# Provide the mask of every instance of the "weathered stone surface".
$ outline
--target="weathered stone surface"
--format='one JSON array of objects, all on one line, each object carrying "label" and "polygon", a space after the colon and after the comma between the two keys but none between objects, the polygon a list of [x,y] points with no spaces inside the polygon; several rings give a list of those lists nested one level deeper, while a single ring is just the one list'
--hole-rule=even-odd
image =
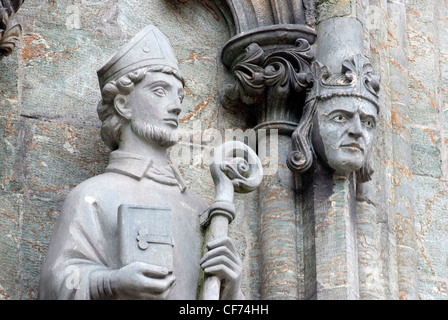
[{"label": "weathered stone surface", "polygon": [[[294,177],[286,166],[286,158],[291,147],[291,140],[286,134],[278,137],[279,167],[275,174],[265,176],[259,189],[259,202],[263,204],[259,209],[259,227],[260,247],[262,251],[260,273],[262,278],[261,291],[263,299],[274,300],[297,300],[299,292],[298,287],[299,282],[298,261],[296,246],[301,243],[297,239],[295,192]],[[266,140],[259,143],[264,146],[270,147],[267,136]]]},{"label": "weathered stone surface", "polygon": [[28,120],[26,126],[25,133],[28,143],[28,147],[23,159],[23,164],[26,175],[25,183],[28,190],[34,195],[46,198],[58,198],[66,196],[72,188],[82,181],[92,176],[103,172],[106,164],[109,151],[102,141],[97,131],[86,128],[79,128],[68,125],[36,120]]},{"label": "weathered stone surface", "polygon": [[0,255],[3,257],[0,260],[0,299],[16,299],[17,290],[21,290],[20,285],[17,285],[17,280],[21,271],[18,267],[20,264],[21,226],[21,221],[20,204],[23,198],[19,196],[10,196],[2,191],[0,198],[1,207],[0,214]]},{"label": "weathered stone surface", "polygon": [[2,252],[0,279],[0,296],[4,299],[35,299],[37,296],[37,290],[38,282],[41,266],[59,208],[60,202],[56,201],[48,201],[47,199],[29,198],[19,194],[11,195],[2,192],[0,199],[2,207],[1,231],[0,235]]},{"label": "weathered stone surface", "polygon": [[0,146],[0,157],[4,164],[0,173],[1,187],[2,190],[14,193],[18,193],[22,192],[24,180],[20,179],[21,163],[22,150],[21,149],[21,128],[23,124],[19,121],[11,117],[7,118],[2,117],[0,120],[1,125],[0,134],[3,142]]},{"label": "weathered stone surface", "polygon": [[[427,129],[411,128],[411,135],[412,142],[411,147],[411,153],[413,161],[412,166],[412,171],[413,175],[420,175],[438,178],[441,178],[441,164],[442,164],[440,151],[442,146],[440,134],[436,129]],[[417,186],[415,187],[419,188],[421,187]]]},{"label": "weathered stone surface", "polygon": [[42,265],[49,242],[52,234],[62,201],[54,200],[49,201],[48,199],[35,197],[30,197],[23,200],[20,210],[22,225],[21,227],[19,255],[20,258],[19,271],[16,281],[18,283],[14,299],[36,299]]},{"label": "weathered stone surface", "polygon": [[352,14],[352,4],[350,0],[336,1],[338,0],[327,0],[325,1],[320,1],[317,7],[318,9],[318,22],[326,20],[331,18],[349,16]]},{"label": "weathered stone surface", "polygon": [[412,171],[414,175],[413,184],[415,192],[415,203],[414,218],[416,222],[419,295],[419,299],[446,299],[446,269],[447,265],[445,247],[446,237],[442,235],[446,221],[445,215],[446,207],[446,175],[447,169],[446,136],[446,81],[446,55],[447,41],[445,29],[447,13],[447,6],[441,1],[433,1],[425,4],[418,1],[407,1],[407,28],[409,51],[409,76],[411,92],[411,123]]},{"label": "weathered stone surface", "polygon": [[0,65],[0,72],[1,76],[0,81],[0,114],[3,116],[13,116],[17,117],[20,112],[19,93],[19,74],[18,76],[19,68],[19,61],[18,54],[14,53],[7,57],[2,59],[2,63]]},{"label": "weathered stone surface", "polygon": [[[394,299],[398,296],[397,291],[396,242],[393,230],[395,217],[391,212],[393,200],[393,185],[392,181],[394,166],[393,158],[394,146],[392,139],[391,123],[392,123],[390,79],[389,70],[389,42],[388,21],[390,21],[387,11],[387,0],[382,0],[370,1],[366,16],[366,27],[369,32],[369,51],[370,59],[376,73],[381,76],[381,88],[380,101],[381,109],[379,113],[372,160],[375,171],[371,183],[357,185],[357,219],[358,225],[357,232],[358,238],[360,278],[360,299]],[[378,262],[374,263],[375,258]]]},{"label": "weathered stone surface", "polygon": [[[313,179],[308,181],[311,185],[304,195],[305,232],[309,233],[307,237],[314,237],[314,243],[305,242],[308,259],[314,256],[315,264],[309,266],[311,270],[315,268],[315,279],[306,277],[305,282],[311,282],[316,281],[314,285],[307,285],[306,297],[321,300],[359,300],[358,254],[357,252],[355,199],[351,197],[353,193],[353,177],[333,176],[332,183],[328,185],[328,175],[321,167],[314,175]],[[310,263],[305,264],[305,272]]]},{"label": "weathered stone surface", "polygon": [[416,196],[415,200],[416,208],[415,218],[418,232],[418,263],[419,285],[419,298],[424,299],[447,299],[447,287],[448,273],[447,269],[448,261],[448,242],[446,236],[446,230],[448,227],[448,220],[445,213],[448,205],[447,182],[432,177],[416,176],[415,183],[419,185],[419,192]]}]

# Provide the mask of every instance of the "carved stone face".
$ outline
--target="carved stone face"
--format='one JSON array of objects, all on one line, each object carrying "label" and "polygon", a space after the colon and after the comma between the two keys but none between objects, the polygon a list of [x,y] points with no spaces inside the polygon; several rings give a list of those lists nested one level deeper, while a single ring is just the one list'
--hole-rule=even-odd
[{"label": "carved stone face", "polygon": [[183,99],[184,93],[182,82],[172,75],[160,72],[150,73],[146,75],[144,79],[136,85],[134,89],[127,97],[127,104],[130,108],[132,129],[135,133],[149,141],[154,142],[167,147],[177,143],[177,130],[179,122],[178,117],[182,109],[181,103]]},{"label": "carved stone face", "polygon": [[330,166],[336,173],[346,175],[362,168],[368,158],[373,142],[377,116],[377,110],[376,106],[367,100],[359,98],[349,97],[333,97],[333,98],[319,102],[313,124],[312,139],[314,149],[318,157]]}]

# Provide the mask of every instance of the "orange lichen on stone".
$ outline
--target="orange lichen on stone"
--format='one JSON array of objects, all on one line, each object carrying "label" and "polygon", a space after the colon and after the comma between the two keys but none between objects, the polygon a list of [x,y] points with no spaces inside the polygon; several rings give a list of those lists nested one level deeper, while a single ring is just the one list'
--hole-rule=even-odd
[{"label": "orange lichen on stone", "polygon": [[183,123],[187,122],[192,118],[196,116],[204,110],[214,98],[215,96],[213,93],[208,99],[202,102],[194,108],[193,112],[192,112],[185,117],[180,120],[181,123]]}]

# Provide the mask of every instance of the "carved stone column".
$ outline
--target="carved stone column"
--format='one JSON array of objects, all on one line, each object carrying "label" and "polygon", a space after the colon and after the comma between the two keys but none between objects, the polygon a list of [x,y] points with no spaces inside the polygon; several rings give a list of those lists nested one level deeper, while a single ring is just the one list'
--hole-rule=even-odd
[{"label": "carved stone column", "polygon": [[310,64],[313,59],[311,45],[315,39],[315,33],[312,27],[314,20],[314,1],[291,0],[287,1],[255,1],[227,0],[234,17],[237,33],[223,48],[222,61],[235,78],[235,83],[228,86],[225,97],[230,100],[240,100],[244,103],[253,107],[257,118],[256,130],[265,129],[268,135],[259,137],[259,144],[269,148],[269,132],[278,133],[278,156],[278,170],[273,174],[266,174],[259,188],[260,239],[262,299],[299,299],[298,259],[297,255],[296,196],[295,175],[286,167],[286,159],[291,149],[291,135],[300,120],[306,90],[310,84]]},{"label": "carved stone column", "polygon": [[22,33],[22,28],[19,24],[15,24],[13,19],[17,11],[20,7],[23,4],[24,0],[1,0],[0,3],[0,59],[11,54],[15,47],[16,43],[19,39]]}]

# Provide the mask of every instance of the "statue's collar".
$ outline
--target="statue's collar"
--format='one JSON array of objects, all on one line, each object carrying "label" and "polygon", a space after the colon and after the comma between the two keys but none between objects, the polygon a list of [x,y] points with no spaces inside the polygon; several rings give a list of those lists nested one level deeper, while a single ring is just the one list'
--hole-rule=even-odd
[{"label": "statue's collar", "polygon": [[161,167],[154,167],[152,159],[146,158],[139,155],[127,152],[117,150],[110,153],[110,161],[105,171],[118,173],[126,175],[138,180],[139,180],[145,177],[166,185],[178,185],[182,192],[186,190],[186,184],[182,176],[177,167],[173,165],[169,165]]}]

